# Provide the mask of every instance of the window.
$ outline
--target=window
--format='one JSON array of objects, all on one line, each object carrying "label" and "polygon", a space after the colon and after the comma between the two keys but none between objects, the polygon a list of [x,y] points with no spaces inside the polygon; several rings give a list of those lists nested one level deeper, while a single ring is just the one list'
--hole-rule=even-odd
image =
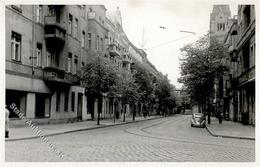
[{"label": "window", "polygon": [[69,15],[68,26],[68,34],[72,34],[72,27],[73,17],[70,13]]},{"label": "window", "polygon": [[68,110],[68,101],[69,103],[68,98],[68,92],[65,92],[64,97],[65,95],[64,104],[64,111],[67,112]]},{"label": "window", "polygon": [[42,5],[36,5],[36,22],[43,24],[41,23],[43,23],[43,19],[41,18],[43,18],[42,13]]},{"label": "window", "polygon": [[74,27],[74,37],[77,38],[78,38],[78,19],[76,17]]},{"label": "window", "polygon": [[75,101],[75,92],[72,92],[71,95],[71,111],[74,112],[75,104],[74,99]]},{"label": "window", "polygon": [[104,47],[103,49],[104,45],[103,42],[103,38],[100,38],[100,51],[101,49],[103,52]]},{"label": "window", "polygon": [[56,16],[56,11],[54,7],[55,6],[49,5],[48,8],[48,16]]},{"label": "window", "polygon": [[15,32],[12,32],[11,39],[11,53],[12,59],[17,61],[21,61],[21,35]]},{"label": "window", "polygon": [[57,52],[56,54],[56,51],[52,50],[47,50],[47,67],[58,67],[59,65],[59,56],[56,56]]},{"label": "window", "polygon": [[84,47],[85,45],[85,33],[86,32],[82,31],[82,35],[81,39],[82,37],[81,42],[81,47]]},{"label": "window", "polygon": [[42,67],[40,66],[42,66],[41,62],[42,56],[42,44],[38,43],[37,42],[36,56],[37,62],[36,66]]},{"label": "window", "polygon": [[99,36],[97,34],[96,41],[96,50],[99,50]]},{"label": "window", "polygon": [[243,65],[245,66],[243,66],[245,70],[249,69],[250,65],[250,55],[249,57],[250,51],[249,45],[247,42],[244,46],[243,51],[242,49],[243,57]]},{"label": "window", "polygon": [[88,48],[91,49],[91,33],[88,33]]},{"label": "window", "polygon": [[246,28],[249,26],[250,22],[250,5],[245,5],[243,13],[243,17],[245,29]]},{"label": "window", "polygon": [[218,23],[217,27],[218,25],[218,31],[225,31],[225,23]]},{"label": "window", "polygon": [[74,58],[74,73],[76,73],[78,64],[78,56],[75,55]]},{"label": "window", "polygon": [[56,111],[59,112],[60,108],[60,92],[57,92],[56,95]]},{"label": "window", "polygon": [[51,52],[47,50],[46,54],[47,56],[46,66],[49,67],[51,66]]},{"label": "window", "polygon": [[254,48],[255,44],[251,44],[250,49],[250,58],[251,56],[250,61],[250,68],[254,66],[255,64],[255,46]]},{"label": "window", "polygon": [[71,72],[72,56],[72,53],[69,52],[68,54],[67,65],[67,72]]}]

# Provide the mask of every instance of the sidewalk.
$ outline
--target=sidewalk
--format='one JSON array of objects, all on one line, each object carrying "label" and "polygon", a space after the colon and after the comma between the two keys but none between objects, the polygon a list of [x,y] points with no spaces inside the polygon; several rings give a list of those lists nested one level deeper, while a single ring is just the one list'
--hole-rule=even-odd
[{"label": "sidewalk", "polygon": [[[162,118],[159,116],[151,116],[146,118],[142,117],[136,117],[134,122],[131,117],[126,117],[126,121],[124,123],[121,119],[115,120],[115,124],[113,119],[108,119],[100,120],[100,125],[97,125],[97,120],[90,120],[79,122],[69,123],[55,124],[39,125],[35,125],[37,126],[39,130],[41,130],[43,135],[46,136],[50,136],[67,133],[72,132],[87,130],[95,129],[100,128],[118,125],[137,122],[147,120]],[[28,126],[23,126],[25,127],[10,128],[9,131],[9,138],[6,138],[5,141],[26,140],[24,139],[40,138],[33,132],[35,132],[32,128]]]},{"label": "sidewalk", "polygon": [[242,139],[255,140],[255,127],[248,125],[246,126],[236,122],[231,121],[227,121],[223,120],[221,125],[220,123],[219,125],[218,119],[214,117],[211,117],[211,124],[206,124],[206,128],[212,136],[218,137],[233,138]]}]

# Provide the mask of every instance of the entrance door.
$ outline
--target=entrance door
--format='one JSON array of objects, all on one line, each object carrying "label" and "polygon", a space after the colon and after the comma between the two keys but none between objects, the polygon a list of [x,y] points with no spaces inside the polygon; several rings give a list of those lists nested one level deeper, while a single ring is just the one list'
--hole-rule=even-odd
[{"label": "entrance door", "polygon": [[45,96],[42,94],[38,94],[37,92],[36,97],[36,105],[35,109],[36,107],[35,115],[38,119],[39,118],[45,117]]},{"label": "entrance door", "polygon": [[78,93],[78,99],[77,112],[77,118],[80,120],[82,120],[82,100],[83,94],[82,93]]}]

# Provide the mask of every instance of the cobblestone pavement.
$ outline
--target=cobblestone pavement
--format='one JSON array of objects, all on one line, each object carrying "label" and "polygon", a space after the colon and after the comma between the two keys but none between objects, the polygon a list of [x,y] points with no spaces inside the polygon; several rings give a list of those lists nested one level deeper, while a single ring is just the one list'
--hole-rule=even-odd
[{"label": "cobblestone pavement", "polygon": [[171,117],[117,126],[87,131],[83,131],[54,136],[48,138],[57,148],[65,154],[63,159],[59,158],[41,139],[35,139],[16,141],[10,141],[5,143],[6,154],[5,161],[87,161],[91,162],[95,161],[110,162],[134,161],[165,162],[203,162],[207,161],[214,162],[255,162],[255,141],[213,137],[207,132],[205,128],[190,128],[189,115],[176,115]]}]

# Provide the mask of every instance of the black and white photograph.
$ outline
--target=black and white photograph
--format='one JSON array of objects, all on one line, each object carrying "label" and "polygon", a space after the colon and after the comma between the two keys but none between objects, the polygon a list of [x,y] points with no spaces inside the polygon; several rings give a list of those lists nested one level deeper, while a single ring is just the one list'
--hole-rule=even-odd
[{"label": "black and white photograph", "polygon": [[1,2],[1,50],[5,58],[1,60],[2,77],[1,92],[2,120],[2,130],[3,145],[1,159],[3,166],[13,166],[34,164],[43,166],[48,162],[52,166],[89,165],[122,165],[145,166],[149,165],[160,166],[258,166],[260,161],[256,158],[259,153],[256,121],[260,115],[257,111],[256,85],[256,62],[258,50],[256,28],[260,26],[257,21],[259,10],[258,1],[212,0],[119,0],[45,1],[5,1]]}]

